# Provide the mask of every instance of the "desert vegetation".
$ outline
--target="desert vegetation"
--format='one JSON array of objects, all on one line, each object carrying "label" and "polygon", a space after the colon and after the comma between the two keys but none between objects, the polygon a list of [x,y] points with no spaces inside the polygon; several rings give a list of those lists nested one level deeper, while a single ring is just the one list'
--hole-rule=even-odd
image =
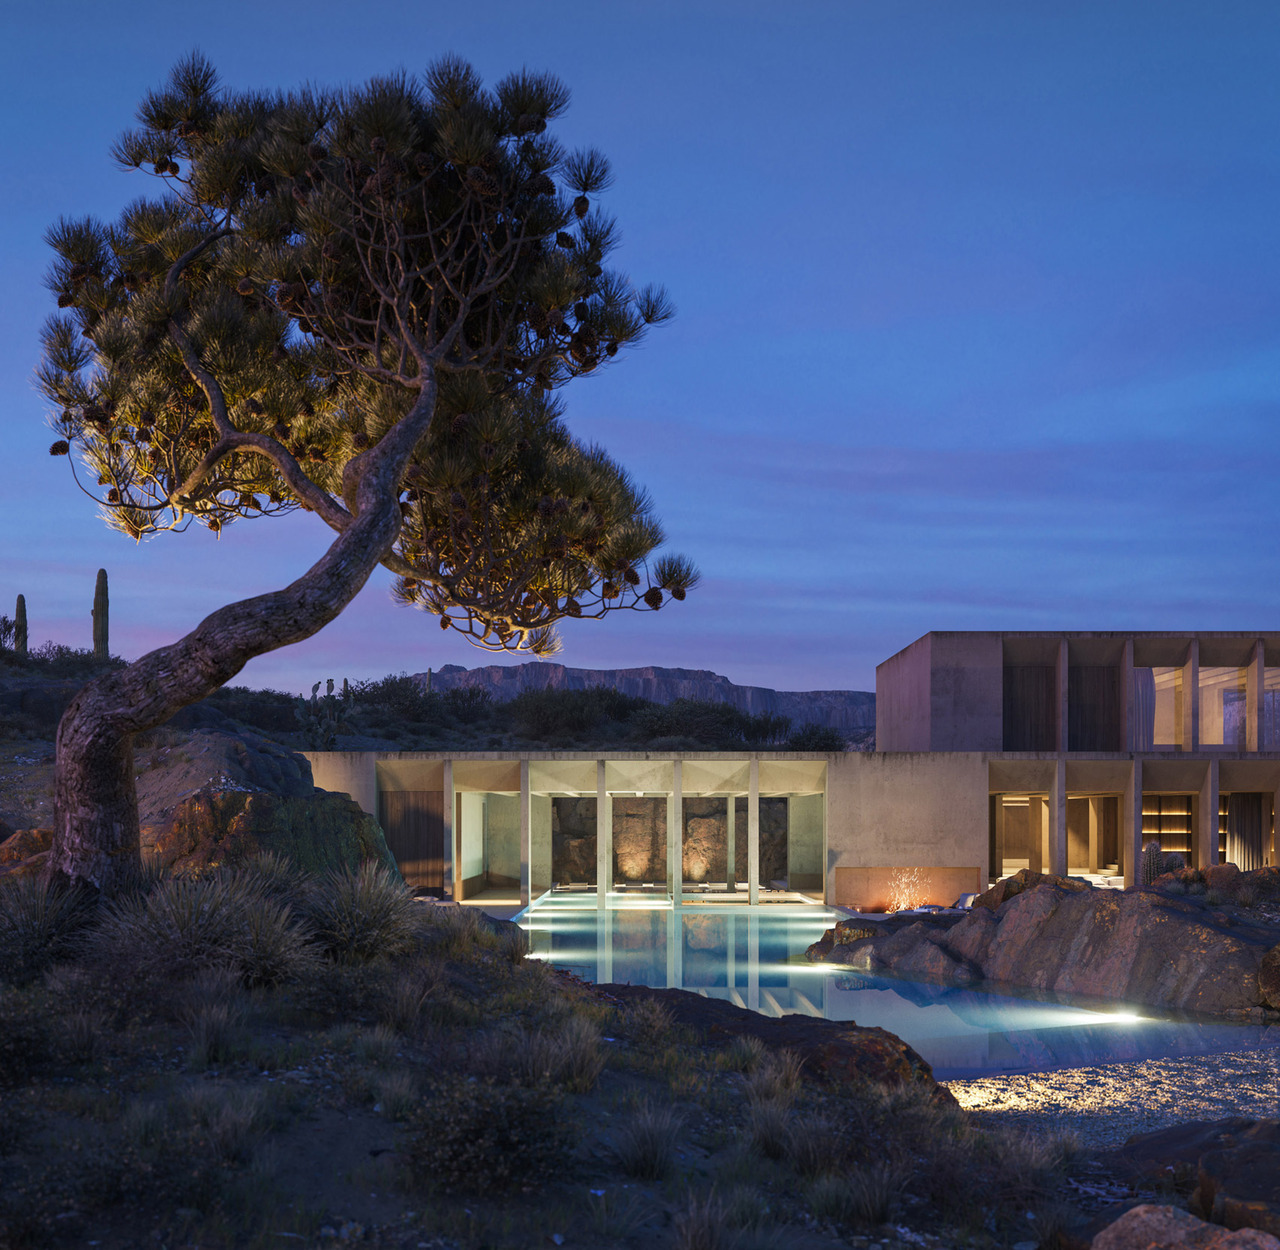
[{"label": "desert vegetation", "polygon": [[1028,1234],[1027,1215],[1046,1203],[1067,1157],[1061,1149],[982,1128],[930,1086],[825,1085],[809,1078],[797,1056],[747,1037],[717,1044],[681,1027],[653,998],[623,1004],[526,956],[523,932],[464,908],[420,902],[380,868],[311,878],[268,856],[239,869],[180,879],[145,870],[107,899],[23,879],[0,886],[0,1226],[3,1246],[122,1245],[275,1246],[343,1239],[383,1246],[581,1245],[778,1246],[898,1239],[894,1227],[911,1228],[918,1245],[1000,1245]]}]

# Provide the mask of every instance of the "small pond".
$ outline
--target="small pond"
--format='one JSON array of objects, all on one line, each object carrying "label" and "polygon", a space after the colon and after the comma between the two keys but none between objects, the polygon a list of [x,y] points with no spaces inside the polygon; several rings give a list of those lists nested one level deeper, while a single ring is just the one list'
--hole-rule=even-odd
[{"label": "small pond", "polygon": [[678,909],[661,899],[611,905],[600,912],[591,896],[551,895],[537,902],[519,921],[529,934],[531,953],[592,982],[684,988],[774,1016],[794,1012],[883,1028],[906,1040],[932,1065],[939,1080],[1274,1046],[1280,1075],[1280,1026],[1203,1023],[1150,1015],[1148,1009],[1072,1003],[926,985],[807,963],[803,951],[840,917],[820,906],[767,904],[756,907],[686,905]]}]

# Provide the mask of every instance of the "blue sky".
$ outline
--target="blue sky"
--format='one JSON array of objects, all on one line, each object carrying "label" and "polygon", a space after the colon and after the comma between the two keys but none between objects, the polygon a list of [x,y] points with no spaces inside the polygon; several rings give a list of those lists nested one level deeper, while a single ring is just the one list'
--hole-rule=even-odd
[{"label": "blue sky", "polygon": [[[0,612],[25,592],[33,637],[88,646],[95,570],[111,573],[113,650],[130,657],[179,635],[219,604],[291,581],[324,549],[327,533],[308,516],[231,527],[220,542],[194,532],[136,545],[106,529],[46,449],[51,438],[30,380],[45,315],[43,229],[60,214],[110,216],[145,187],[110,166],[108,145],[180,54],[199,46],[235,87],[348,82],[457,51],[491,81],[522,65],[558,72],[574,91],[563,137],[608,151],[617,176],[606,202],[623,228],[619,263],[637,280],[665,282],[679,318],[618,367],[566,391],[574,430],[607,446],[651,490],[675,548],[698,561],[705,581],[685,604],[566,629],[563,661],[577,666],[697,666],[775,688],[873,688],[875,664],[930,628],[1273,628],[1280,597],[1275,538],[1280,502],[1280,8],[1273,3],[979,2],[612,3],[574,10],[510,3],[258,3],[105,5],[56,0],[3,10],[0,58],[4,175],[0,206],[0,376]],[[490,659],[391,602],[378,576],[340,619],[311,641],[253,661],[239,681],[284,688]]]}]

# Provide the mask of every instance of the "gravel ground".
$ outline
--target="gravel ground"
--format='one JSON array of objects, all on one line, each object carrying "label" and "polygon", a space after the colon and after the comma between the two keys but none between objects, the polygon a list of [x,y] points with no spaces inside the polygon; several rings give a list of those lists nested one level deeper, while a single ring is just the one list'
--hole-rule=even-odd
[{"label": "gravel ground", "polygon": [[1120,1145],[1130,1136],[1193,1120],[1218,1119],[1234,1115],[1273,1117],[1280,1115],[1280,1051],[1274,1048],[1071,1069],[1035,1074],[997,1076],[944,1082],[962,1106],[992,1123],[1024,1128],[1037,1133],[1074,1134],[1085,1148],[1105,1149]]}]

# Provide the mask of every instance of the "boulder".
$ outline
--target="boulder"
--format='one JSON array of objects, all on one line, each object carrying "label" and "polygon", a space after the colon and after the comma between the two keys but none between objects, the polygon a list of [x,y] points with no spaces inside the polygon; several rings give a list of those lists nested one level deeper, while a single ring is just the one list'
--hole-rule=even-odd
[{"label": "boulder", "polygon": [[1069,891],[1085,891],[1093,888],[1089,883],[1065,877],[1023,869],[997,882],[990,888],[973,899],[972,908],[998,910],[1003,903],[1029,889],[1042,884],[1049,884]]},{"label": "boulder", "polygon": [[209,786],[182,801],[165,821],[142,827],[142,851],[175,872],[199,872],[239,863],[268,851],[285,857],[307,872],[354,867],[370,859],[397,871],[379,824],[346,795],[319,791],[306,795],[284,795],[262,791],[222,790]]},{"label": "boulder", "polygon": [[646,998],[656,999],[669,1009],[678,1025],[695,1031],[707,1045],[727,1045],[737,1036],[754,1036],[771,1049],[791,1049],[803,1060],[802,1075],[826,1083],[837,1083],[869,1081],[893,1087],[915,1084],[925,1089],[938,1104],[954,1105],[953,1095],[934,1080],[930,1065],[903,1040],[880,1028],[863,1028],[853,1024],[794,1014],[773,1018],[689,991],[610,984],[594,987],[601,996],[624,1005]]},{"label": "boulder", "polygon": [[1097,1234],[1092,1243],[1092,1250],[1162,1250],[1185,1247],[1196,1250],[1280,1250],[1280,1241],[1269,1234],[1252,1229],[1232,1231],[1204,1222],[1187,1212],[1174,1207],[1145,1204],[1133,1208]]},{"label": "boulder", "polygon": [[810,958],[954,985],[969,985],[977,978],[1008,987],[1147,1005],[1201,1015],[1257,1018],[1265,1008],[1280,1009],[1280,952],[1272,953],[1280,942],[1280,930],[1245,911],[1206,909],[1200,902],[1147,890],[1094,890],[1077,882],[1035,884],[1010,896],[997,909],[975,908],[947,928],[919,922],[856,944],[852,951],[835,944],[814,946]]},{"label": "boulder", "polygon": [[[0,867],[9,866],[49,850],[52,842],[52,830],[42,829],[11,831],[0,843]],[[4,829],[0,829],[0,834],[4,833]]]}]

